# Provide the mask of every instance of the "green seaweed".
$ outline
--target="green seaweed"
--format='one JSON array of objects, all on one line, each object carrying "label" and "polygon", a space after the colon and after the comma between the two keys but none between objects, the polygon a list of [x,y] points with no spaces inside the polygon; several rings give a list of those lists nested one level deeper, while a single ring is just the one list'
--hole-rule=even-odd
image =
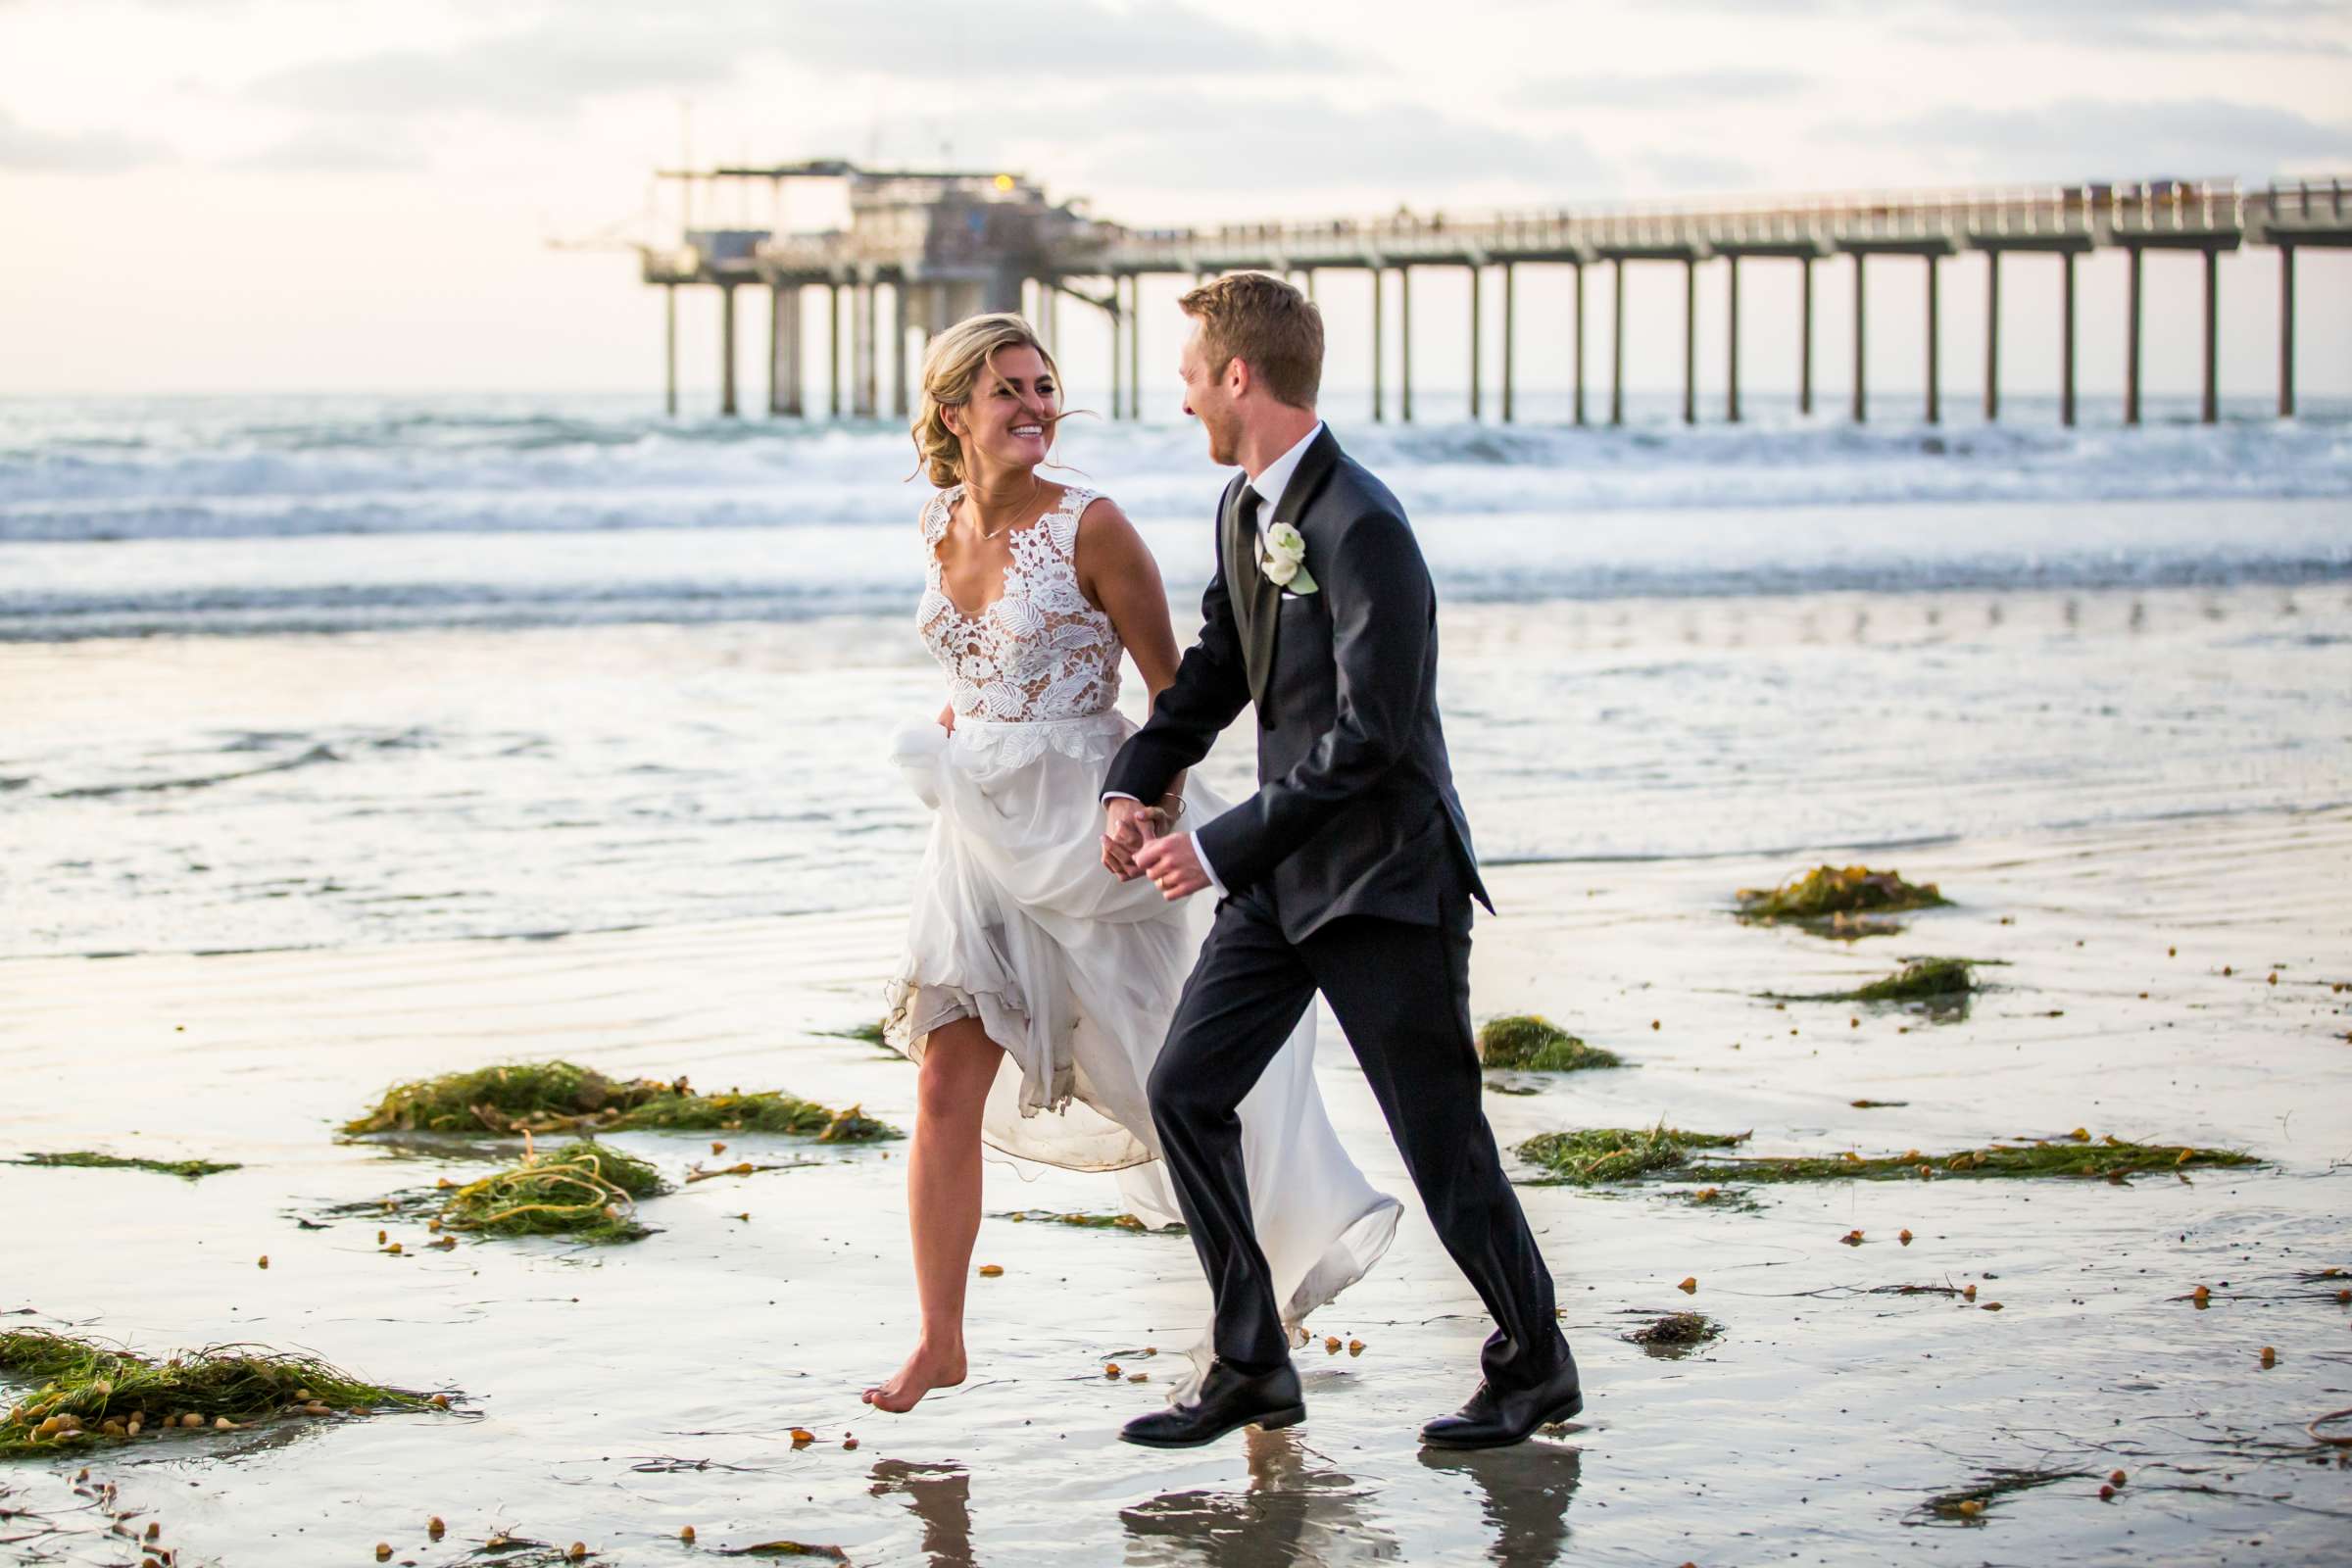
[{"label": "green seaweed", "polygon": [[564,1235],[594,1243],[624,1242],[652,1233],[635,1218],[636,1200],[668,1190],[652,1164],[586,1139],[544,1153],[529,1152],[521,1162],[452,1191],[441,1212],[443,1229],[493,1236]]},{"label": "green seaweed", "polygon": [[897,1130],[863,1115],[859,1106],[838,1110],[780,1092],[671,1095],[650,1100],[628,1110],[607,1125],[612,1130],[672,1131],[740,1131],[813,1135],[818,1142],[849,1142],[901,1137]]},{"label": "green seaweed", "polygon": [[89,1168],[132,1168],[178,1176],[192,1181],[208,1175],[242,1168],[239,1162],[218,1162],[196,1159],[171,1161],[140,1157],[122,1156],[87,1151],[36,1152],[3,1162],[53,1167]]},{"label": "green seaweed", "polygon": [[1737,912],[1744,922],[1759,924],[1792,923],[1814,934],[1844,940],[1898,932],[1902,926],[1891,915],[1949,904],[1933,884],[1910,884],[1896,871],[1875,871],[1861,865],[1838,867],[1823,864],[1770,889],[1740,889],[1736,896]]},{"label": "green seaweed", "polygon": [[1673,1355],[1682,1354],[1721,1337],[1723,1330],[1721,1323],[1701,1312],[1683,1311],[1666,1314],[1620,1337],[1630,1343],[1641,1345],[1653,1353]]},{"label": "green seaweed", "polygon": [[1932,1006],[1949,1006],[1962,1004],[1978,990],[1973,971],[1976,960],[1950,957],[1930,957],[1909,961],[1895,974],[1847,991],[1806,994],[1764,993],[1766,1000],[1785,1001],[1887,1004],[1925,1003]]},{"label": "green seaweed", "polygon": [[126,1348],[42,1330],[0,1331],[0,1378],[35,1385],[34,1391],[0,1417],[0,1458],[49,1454],[132,1441],[130,1422],[137,1418],[144,1440],[188,1430],[191,1415],[208,1431],[220,1419],[240,1428],[318,1405],[371,1413],[376,1407],[428,1408],[436,1401],[421,1393],[366,1383],[317,1358],[285,1354],[247,1345],[217,1346],[157,1362]]},{"label": "green seaweed", "polygon": [[396,1085],[369,1113],[344,1124],[343,1132],[355,1136],[389,1132],[492,1133],[600,1132],[628,1130],[778,1132],[817,1136],[821,1142],[843,1142],[901,1137],[901,1132],[864,1116],[857,1106],[843,1112],[782,1092],[700,1094],[682,1077],[670,1082],[648,1079],[615,1081],[595,1069],[560,1061],[505,1064]]},{"label": "green seaweed", "polygon": [[1047,1208],[1001,1212],[992,1216],[1019,1223],[1049,1223],[1078,1228],[1118,1230],[1138,1234],[1182,1236],[1187,1234],[1186,1226],[1175,1224],[1154,1230],[1134,1214],[1125,1213],[1057,1212]]},{"label": "green seaweed", "polygon": [[1661,1125],[1647,1130],[1608,1128],[1540,1134],[1518,1145],[1519,1155],[1549,1170],[1553,1182],[1584,1186],[1636,1180],[1681,1172],[1688,1165],[1688,1150],[1701,1148],[1731,1148],[1744,1141],[1750,1134],[1724,1135],[1696,1134]]},{"label": "green seaweed", "polygon": [[820,1034],[836,1038],[851,1039],[877,1046],[884,1046],[886,1042],[885,1025],[881,1020],[845,1029],[815,1031]]},{"label": "green seaweed", "polygon": [[2148,1145],[2110,1138],[2016,1141],[1933,1155],[1912,1149],[1899,1155],[1868,1157],[1848,1152],[1833,1155],[1756,1155],[1693,1157],[1690,1151],[1734,1148],[1750,1136],[1695,1134],[1662,1126],[1645,1131],[1611,1128],[1542,1134],[1517,1146],[1521,1156],[1546,1169],[1548,1182],[1584,1186],[1659,1179],[1700,1183],[1922,1179],[2068,1178],[2099,1177],[2119,1182],[2133,1174],[2177,1173],[2188,1167],[2247,1167],[2264,1163],[2243,1152],[2176,1145]]},{"label": "green seaweed", "polygon": [[1483,1066],[1534,1071],[1569,1071],[1621,1066],[1623,1061],[1614,1053],[1590,1045],[1539,1015],[1508,1015],[1489,1020],[1478,1032],[1477,1041]]}]

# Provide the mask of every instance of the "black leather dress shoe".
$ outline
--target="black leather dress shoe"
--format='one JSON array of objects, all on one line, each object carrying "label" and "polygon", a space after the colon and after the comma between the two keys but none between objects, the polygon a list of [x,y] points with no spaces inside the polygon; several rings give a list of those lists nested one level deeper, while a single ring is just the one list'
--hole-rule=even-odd
[{"label": "black leather dress shoe", "polygon": [[1483,1448],[1506,1446],[1521,1443],[1541,1426],[1569,1420],[1582,1411],[1583,1401],[1578,1372],[1572,1361],[1541,1385],[1529,1390],[1497,1394],[1484,1381],[1457,1414],[1434,1419],[1421,1429],[1423,1443],[1448,1448]]},{"label": "black leather dress shoe", "polygon": [[1215,1360],[1206,1375],[1194,1400],[1136,1418],[1125,1425],[1119,1437],[1125,1442],[1156,1447],[1186,1447],[1203,1445],[1244,1426],[1254,1425],[1270,1430],[1292,1426],[1305,1418],[1300,1386],[1295,1368],[1287,1361],[1265,1373],[1246,1374]]}]

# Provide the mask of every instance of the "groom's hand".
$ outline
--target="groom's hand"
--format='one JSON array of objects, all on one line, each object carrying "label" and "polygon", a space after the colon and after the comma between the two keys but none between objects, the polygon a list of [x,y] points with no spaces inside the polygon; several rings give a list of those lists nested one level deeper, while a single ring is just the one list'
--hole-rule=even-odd
[{"label": "groom's hand", "polygon": [[1102,864],[1122,881],[1131,881],[1142,873],[1134,858],[1158,829],[1153,810],[1132,798],[1114,797],[1105,801],[1106,824],[1102,839]]},{"label": "groom's hand", "polygon": [[1200,859],[1191,833],[1180,833],[1154,838],[1133,854],[1134,862],[1143,873],[1151,877],[1168,901],[1173,902],[1210,886],[1207,874]]}]

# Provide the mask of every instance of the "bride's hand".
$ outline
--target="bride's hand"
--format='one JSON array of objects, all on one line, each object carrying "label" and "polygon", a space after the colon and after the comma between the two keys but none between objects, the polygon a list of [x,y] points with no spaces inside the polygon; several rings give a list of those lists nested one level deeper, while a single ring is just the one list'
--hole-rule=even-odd
[{"label": "bride's hand", "polygon": [[942,728],[952,734],[955,727],[956,712],[951,703],[943,708],[937,721]]},{"label": "bride's hand", "polygon": [[1130,881],[1140,874],[1133,856],[1148,842],[1165,831],[1165,813],[1126,797],[1115,797],[1105,802],[1106,818],[1102,841],[1102,864],[1122,881]]}]

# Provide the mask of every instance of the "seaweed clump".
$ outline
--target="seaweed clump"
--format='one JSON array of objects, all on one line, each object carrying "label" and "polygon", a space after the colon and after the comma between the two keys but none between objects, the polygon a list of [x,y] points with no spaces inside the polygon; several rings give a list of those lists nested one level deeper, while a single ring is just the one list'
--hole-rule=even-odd
[{"label": "seaweed clump", "polygon": [[347,1135],[402,1131],[503,1134],[636,1130],[774,1132],[816,1136],[820,1141],[846,1142],[904,1136],[895,1129],[864,1116],[858,1106],[842,1112],[781,1092],[699,1094],[683,1076],[673,1081],[612,1079],[595,1069],[560,1061],[506,1064],[400,1084],[386,1093],[373,1110],[342,1127]]},{"label": "seaweed clump", "polygon": [[1596,1129],[1538,1135],[1517,1147],[1519,1154],[1549,1171],[1547,1181],[1585,1186],[1657,1179],[1715,1183],[1967,1178],[2104,1178],[2118,1183],[2134,1174],[2178,1174],[2190,1167],[2245,1167],[2263,1163],[2243,1152],[2174,1145],[2147,1145],[2108,1137],[2096,1143],[2074,1139],[2019,1141],[1932,1155],[1913,1149],[1899,1155],[1868,1157],[1848,1152],[1827,1156],[1692,1155],[1691,1151],[1730,1149],[1750,1136],[1696,1134],[1661,1126],[1649,1130]]},{"label": "seaweed clump", "polygon": [[1736,896],[1741,918],[1758,924],[1788,921],[1838,930],[1868,930],[1870,917],[1947,905],[1935,884],[1912,884],[1895,871],[1876,871],[1860,864],[1841,867],[1822,864],[1772,889],[1740,889]]},{"label": "seaweed clump", "polygon": [[368,1413],[381,1406],[409,1408],[446,1407],[447,1397],[365,1383],[321,1360],[242,1345],[219,1346],[157,1362],[122,1348],[41,1330],[0,1331],[0,1377],[37,1385],[34,1391],[0,1416],[0,1458],[52,1453],[84,1446],[159,1438],[166,1430],[235,1430],[280,1416],[329,1416],[338,1408]]},{"label": "seaweed clump", "polygon": [[1623,1065],[1619,1056],[1604,1049],[1589,1045],[1540,1015],[1508,1015],[1490,1020],[1480,1028],[1477,1039],[1482,1064],[1488,1067],[1539,1071],[1568,1071]]},{"label": "seaweed clump", "polygon": [[1002,1213],[996,1216],[1017,1223],[1049,1223],[1077,1228],[1111,1229],[1140,1234],[1184,1236],[1188,1230],[1181,1224],[1174,1224],[1155,1230],[1136,1215],[1129,1213],[1057,1212],[1050,1209],[1028,1209]]},{"label": "seaweed clump", "polygon": [[1974,976],[1975,960],[1952,957],[1926,957],[1907,962],[1896,974],[1845,991],[1806,994],[1765,993],[1768,1000],[1785,1001],[1894,1004],[1923,1003],[1933,1008],[1960,1005],[1979,989]]},{"label": "seaweed clump", "polygon": [[1721,1337],[1723,1329],[1719,1322],[1700,1312],[1685,1311],[1667,1314],[1622,1336],[1627,1342],[1642,1346],[1655,1354],[1681,1354]]},{"label": "seaweed clump", "polygon": [[192,1181],[205,1176],[241,1168],[238,1162],[216,1162],[199,1159],[168,1160],[114,1155],[90,1151],[72,1151],[31,1153],[7,1162],[51,1167],[93,1168],[133,1168],[178,1176]]},{"label": "seaweed clump", "polygon": [[1750,1134],[1721,1135],[1692,1133],[1661,1125],[1645,1130],[1607,1128],[1540,1134],[1518,1145],[1519,1155],[1546,1169],[1552,1182],[1583,1186],[1633,1181],[1687,1171],[1690,1150],[1732,1148],[1746,1140]]},{"label": "seaweed clump", "polygon": [[1908,962],[1897,974],[1860,987],[1841,999],[1862,1002],[1889,1002],[1930,1001],[1967,995],[1977,989],[1970,960],[1948,957],[1931,957]]},{"label": "seaweed clump", "polygon": [[624,1242],[652,1233],[636,1220],[636,1200],[668,1190],[652,1164],[585,1139],[543,1154],[527,1151],[521,1163],[455,1189],[440,1213],[442,1228],[493,1236],[567,1234],[588,1242]]}]

